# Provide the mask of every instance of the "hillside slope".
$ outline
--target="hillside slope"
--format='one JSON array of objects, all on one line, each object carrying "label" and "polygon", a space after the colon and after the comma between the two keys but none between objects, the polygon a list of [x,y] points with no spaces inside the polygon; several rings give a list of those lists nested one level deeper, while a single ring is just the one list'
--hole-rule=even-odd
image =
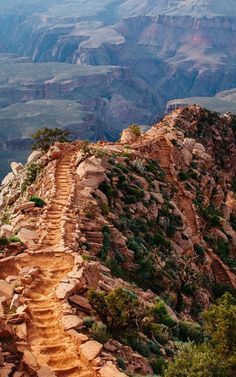
[{"label": "hillside slope", "polygon": [[[176,352],[178,341],[190,340],[200,344],[204,336],[201,327],[201,312],[226,291],[236,294],[236,202],[235,176],[236,170],[235,117],[230,115],[220,117],[195,105],[175,111],[142,135],[136,127],[124,130],[120,143],[99,142],[95,144],[80,141],[52,146],[46,154],[34,151],[25,167],[18,164],[12,164],[13,171],[4,179],[0,192],[1,226],[0,297],[5,296],[0,307],[2,330],[0,340],[2,348],[0,370],[24,371],[25,375],[41,376],[86,377],[114,377],[162,374],[164,366]],[[13,345],[9,349],[9,339]]]},{"label": "hillside slope", "polygon": [[[72,105],[68,114],[68,122],[63,122],[62,126],[71,126],[74,136],[96,141],[100,139],[109,140],[116,140],[123,128],[134,122],[144,125],[150,125],[156,117],[160,118],[164,112],[168,101],[178,98],[199,97],[213,97],[218,92],[236,88],[235,55],[235,24],[236,6],[234,0],[229,0],[225,3],[217,0],[159,0],[130,0],[126,1],[116,0],[99,1],[95,0],[25,1],[12,0],[0,3],[0,82],[0,108],[8,107],[7,112],[12,110],[11,105],[35,100],[36,112],[42,112],[38,100],[50,100],[71,101]],[[70,123],[77,115],[79,105],[88,115],[84,118],[78,117],[81,121]],[[16,150],[17,144],[12,138],[3,148],[11,149],[13,143]],[[42,114],[46,122],[51,123],[51,111]],[[11,122],[13,128],[17,129],[17,115]],[[22,143],[21,136],[17,133],[20,150]],[[8,120],[3,118],[4,128]],[[21,119],[27,126],[27,120]],[[24,110],[27,114],[27,103]]]}]

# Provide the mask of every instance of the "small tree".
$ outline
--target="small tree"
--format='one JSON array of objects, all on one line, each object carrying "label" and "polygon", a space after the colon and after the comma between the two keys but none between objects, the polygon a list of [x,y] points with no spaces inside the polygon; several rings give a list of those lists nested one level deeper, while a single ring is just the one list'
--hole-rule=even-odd
[{"label": "small tree", "polygon": [[131,130],[134,136],[135,135],[137,137],[139,137],[141,134],[140,126],[136,124],[132,124],[128,127],[129,129],[130,130]]},{"label": "small tree", "polygon": [[99,292],[92,290],[89,293],[89,299],[91,304],[93,308],[100,317],[103,322],[106,323],[109,329],[113,334],[117,334],[120,332],[137,328],[138,320],[141,311],[141,307],[136,294],[124,288],[118,288],[107,294],[103,292]]},{"label": "small tree", "polygon": [[174,363],[170,363],[165,373],[165,377],[234,377],[236,368],[236,300],[227,292],[222,298],[218,300],[216,305],[212,305],[204,314],[206,335],[207,334],[209,339],[201,345],[196,345],[188,344],[183,346],[173,362]]},{"label": "small tree", "polygon": [[33,150],[37,150],[39,149],[46,152],[55,142],[68,142],[69,140],[69,136],[70,132],[67,130],[65,130],[57,128],[49,129],[51,128],[44,128],[37,131],[31,135],[33,142],[32,148]]}]

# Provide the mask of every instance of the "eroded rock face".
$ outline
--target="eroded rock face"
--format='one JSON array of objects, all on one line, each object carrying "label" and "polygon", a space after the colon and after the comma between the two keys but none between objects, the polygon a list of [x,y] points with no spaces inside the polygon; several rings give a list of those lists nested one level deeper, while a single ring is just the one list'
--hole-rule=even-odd
[{"label": "eroded rock face", "polygon": [[79,165],[76,172],[80,178],[82,182],[81,182],[84,187],[90,187],[93,189],[97,189],[100,184],[104,179],[104,175],[105,169],[102,165],[101,163],[101,159],[94,157],[96,156],[91,156],[93,157],[88,158],[79,164]]},{"label": "eroded rock face", "polygon": [[[2,208],[5,223],[1,228],[2,235],[16,235],[26,243],[25,253],[15,256],[16,246],[8,244],[0,261],[0,316],[8,320],[8,327],[0,331],[0,336],[16,337],[18,350],[24,354],[24,364],[29,373],[36,374],[41,364],[36,353],[29,354],[26,342],[30,321],[34,321],[35,297],[41,311],[49,310],[51,318],[59,318],[62,324],[58,328],[61,340],[65,336],[71,352],[79,346],[80,354],[72,357],[81,359],[83,365],[98,376],[123,376],[115,365],[117,356],[121,358],[129,372],[152,376],[153,371],[148,360],[127,346],[114,339],[106,340],[111,335],[101,322],[106,320],[95,313],[90,291],[102,292],[101,300],[116,291],[128,292],[139,300],[142,309],[158,304],[166,310],[169,320],[179,326],[179,320],[198,321],[199,315],[195,308],[207,309],[214,298],[212,286],[219,284],[236,287],[236,278],[230,262],[234,260],[236,251],[236,236],[235,229],[236,207],[234,180],[236,169],[234,162],[235,154],[235,131],[231,120],[208,112],[196,106],[178,110],[128,145],[106,143],[90,144],[88,152],[81,151],[82,142],[56,145],[62,157],[54,160],[47,155],[46,168],[39,177],[11,206],[4,204]],[[31,193],[48,198],[44,208],[32,208],[27,200]],[[2,188],[5,204],[12,197],[11,184]],[[97,332],[103,336],[104,346],[90,337]],[[36,327],[45,326],[50,335],[51,322],[42,323],[37,320]],[[175,353],[174,341],[169,335],[166,344]],[[227,252],[228,258],[223,258],[219,244]],[[160,345],[157,353],[165,355],[165,349]],[[140,332],[141,340],[145,342],[148,335]],[[21,183],[18,173],[14,178]],[[67,360],[67,367],[73,362]],[[51,353],[58,356],[56,350]],[[44,287],[46,294],[41,292]]]}]

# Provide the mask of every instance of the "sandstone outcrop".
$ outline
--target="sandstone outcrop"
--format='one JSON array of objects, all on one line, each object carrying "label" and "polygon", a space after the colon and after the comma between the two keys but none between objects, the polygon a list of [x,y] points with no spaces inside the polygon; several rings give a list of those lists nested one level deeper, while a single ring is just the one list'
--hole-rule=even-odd
[{"label": "sandstone outcrop", "polygon": [[[6,373],[16,372],[41,376],[65,375],[69,377],[79,375],[90,377],[124,376],[125,371],[133,374],[154,375],[155,359],[167,360],[176,350],[171,328],[179,329],[182,324],[199,329],[199,308],[206,309],[216,298],[220,289],[236,289],[235,263],[236,243],[235,164],[236,156],[234,118],[220,116],[195,106],[178,110],[127,145],[123,143],[102,143],[86,145],[81,141],[56,145],[57,156],[50,152],[35,160],[39,169],[38,176],[21,193],[21,186],[25,181],[29,164],[16,173],[14,181],[2,186],[0,191],[1,207],[0,310],[0,371]],[[138,305],[128,324],[140,321],[134,339],[123,341],[127,328],[122,321],[130,302],[137,299]],[[122,325],[117,334],[111,324],[122,296],[114,300],[116,294],[128,295],[129,299],[117,314]],[[28,200],[32,194],[44,200],[45,204],[41,209]],[[149,317],[156,327],[150,329]],[[102,308],[95,301],[99,296]],[[13,345],[9,350],[7,339]]]}]

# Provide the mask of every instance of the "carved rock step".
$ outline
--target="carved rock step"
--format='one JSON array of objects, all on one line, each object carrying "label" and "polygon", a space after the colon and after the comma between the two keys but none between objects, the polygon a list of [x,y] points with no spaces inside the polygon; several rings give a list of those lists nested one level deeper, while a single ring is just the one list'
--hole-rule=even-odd
[{"label": "carved rock step", "polygon": [[[81,369],[80,363],[75,364],[77,365],[65,367],[64,368],[54,367],[51,368],[53,372],[57,375],[57,377],[68,377],[71,375],[68,373],[71,373],[75,372],[79,373]],[[76,376],[77,375],[78,377],[82,375],[80,374],[76,374],[72,376]]]}]

